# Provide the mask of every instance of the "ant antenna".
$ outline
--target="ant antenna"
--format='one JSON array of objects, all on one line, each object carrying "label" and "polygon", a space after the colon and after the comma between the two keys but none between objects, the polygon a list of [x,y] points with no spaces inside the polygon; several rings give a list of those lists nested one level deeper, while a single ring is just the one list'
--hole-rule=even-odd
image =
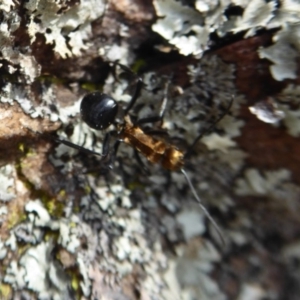
[{"label": "ant antenna", "polygon": [[180,171],[181,171],[185,177],[190,188],[198,204],[206,216],[212,224],[216,230],[222,242],[223,246],[225,246],[226,245],[225,240],[223,236],[223,234],[220,228],[215,221],[203,204],[195,190],[195,189],[191,181],[186,172],[182,167]]},{"label": "ant antenna", "polygon": [[229,104],[224,112],[225,113],[222,113],[220,117],[216,120],[209,126],[204,130],[200,134],[194,141],[193,143],[189,148],[185,154],[185,160],[189,155],[190,157],[191,153],[195,146],[198,142],[203,136],[211,131],[216,125],[218,123],[227,115],[230,110],[231,107],[235,96],[231,95],[231,99],[229,103]]}]

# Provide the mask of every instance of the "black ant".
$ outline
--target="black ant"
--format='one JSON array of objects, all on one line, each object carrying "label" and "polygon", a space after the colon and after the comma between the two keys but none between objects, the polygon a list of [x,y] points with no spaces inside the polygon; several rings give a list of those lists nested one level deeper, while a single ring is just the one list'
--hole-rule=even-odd
[{"label": "black ant", "polygon": [[[193,185],[184,168],[185,159],[189,156],[192,150],[204,134],[212,130],[216,124],[227,114],[231,106],[233,100],[233,96],[228,107],[224,113],[210,126],[202,133],[198,135],[185,154],[172,144],[162,139],[155,138],[152,133],[147,133],[141,128],[141,124],[149,123],[162,122],[167,104],[167,92],[166,92],[158,115],[140,119],[134,122],[129,113],[135,104],[140,94],[143,87],[143,80],[127,67],[119,63],[115,62],[114,67],[119,66],[122,70],[135,76],[137,80],[135,91],[128,104],[123,111],[123,116],[121,120],[116,118],[119,111],[119,106],[117,101],[107,94],[99,92],[93,92],[88,94],[83,97],[80,108],[80,113],[83,121],[90,127],[96,130],[106,130],[111,124],[115,125],[116,130],[110,131],[104,137],[102,154],[92,151],[70,142],[59,138],[54,138],[59,142],[83,152],[96,155],[100,155],[103,163],[108,164],[109,169],[113,167],[113,164],[120,142],[124,142],[132,147],[138,158],[138,153],[142,154],[148,161],[154,164],[159,163],[167,170],[172,171],[179,171],[184,175],[191,190],[197,202],[218,233],[224,246],[225,242],[221,230],[208,211],[203,205]],[[112,151],[109,148],[109,142],[111,134],[117,138]]]}]

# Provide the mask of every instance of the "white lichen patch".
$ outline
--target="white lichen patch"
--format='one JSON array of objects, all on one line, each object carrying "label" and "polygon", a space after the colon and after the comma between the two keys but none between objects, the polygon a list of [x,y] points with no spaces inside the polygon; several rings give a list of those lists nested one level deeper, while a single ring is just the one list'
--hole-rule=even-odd
[{"label": "white lichen patch", "polygon": [[122,185],[118,184],[110,185],[110,189],[106,186],[99,187],[96,189],[99,197],[98,203],[102,210],[108,212],[106,213],[112,214],[116,208],[115,202],[116,198],[120,198],[122,207],[126,208],[130,208],[132,206],[129,197],[130,193],[128,190],[124,189]]},{"label": "white lichen patch", "polygon": [[254,34],[257,28],[263,28],[267,26],[275,14],[276,8],[276,1],[269,1],[267,2],[263,0],[255,0],[246,3],[248,4],[244,7],[244,11],[242,17],[237,19],[235,26],[232,30],[234,32],[238,32],[246,30],[248,31],[246,37],[250,36]]},{"label": "white lichen patch", "polygon": [[84,262],[84,257],[79,253],[78,257],[77,262],[79,266],[80,273],[82,277],[80,284],[81,289],[84,296],[87,297],[90,295],[91,291],[91,281],[89,277],[89,268],[88,270],[85,260]]},{"label": "white lichen patch", "polygon": [[237,171],[243,166],[245,160],[248,155],[244,151],[237,149],[230,149],[230,151],[222,152],[222,155],[219,156],[220,161],[225,162],[223,163],[229,164],[231,168]]},{"label": "white lichen patch", "polygon": [[61,267],[51,259],[51,252],[54,245],[50,242],[43,242],[35,247],[32,247],[25,251],[18,263],[16,261],[12,261],[6,272],[6,276],[4,278],[4,282],[9,283],[16,289],[22,289],[26,288],[36,292],[39,298],[63,299],[67,296],[68,292],[65,287],[68,285],[67,276],[62,271]]},{"label": "white lichen patch", "polygon": [[[26,51],[21,51],[15,46],[14,41],[14,32],[18,29],[20,25],[21,19],[19,15],[16,10],[12,9],[7,12],[3,13],[3,19],[0,26],[0,30],[1,52],[3,59],[7,61],[8,65],[7,69],[10,74],[14,74],[18,70],[23,76],[23,80],[29,84],[33,82],[40,74],[41,68],[37,63],[34,57]],[[17,84],[12,87],[12,83],[6,83],[3,88],[6,89],[6,93],[13,89],[15,92],[17,89],[21,89]],[[1,2],[0,7],[2,6],[5,11],[8,6],[14,7],[15,4],[9,3],[10,1]],[[4,93],[4,96],[2,91],[1,96],[1,102],[8,102],[13,100],[15,98],[9,97],[7,100]],[[25,91],[20,92],[25,94]]]},{"label": "white lichen patch", "polygon": [[[75,253],[77,249],[80,245],[80,242],[79,237],[81,236],[82,232],[80,228],[82,226],[79,221],[78,219],[77,222],[73,221],[74,222],[67,220],[62,220],[59,225],[59,229],[60,235],[58,241],[58,243],[71,253]],[[92,234],[93,233],[88,231],[84,233],[88,235],[88,233]]]},{"label": "white lichen patch", "polygon": [[256,284],[246,283],[245,282],[241,288],[241,291],[240,295],[239,300],[259,300],[263,299],[268,296],[268,294],[264,287]]},{"label": "white lichen patch", "polygon": [[168,267],[164,275],[164,280],[167,286],[167,289],[162,290],[162,296],[166,299],[172,299],[177,300],[181,299],[182,292],[183,292],[179,282],[178,282],[176,274],[176,260],[170,259],[168,261]]},{"label": "white lichen patch", "polygon": [[121,260],[127,259],[131,262],[148,262],[151,256],[151,251],[147,246],[147,242],[144,237],[144,229],[141,223],[140,211],[136,210],[131,210],[128,219],[118,218],[115,222],[124,228],[126,228],[126,230],[122,236],[115,240],[115,247],[114,252],[117,257]]},{"label": "white lichen patch", "polygon": [[258,119],[266,123],[271,124],[276,127],[282,123],[286,127],[289,134],[294,137],[298,137],[300,134],[300,96],[299,98],[300,90],[300,86],[293,84],[289,84],[283,91],[274,98],[270,98],[270,97],[265,100],[258,102],[253,106],[249,108],[250,112],[256,115]]},{"label": "white lichen patch", "polygon": [[278,192],[279,194],[283,184],[290,179],[290,172],[284,169],[276,171],[266,171],[261,174],[258,170],[254,169],[249,169],[245,171],[244,179],[237,179],[235,190],[236,194],[243,196],[248,195],[260,196],[265,195],[277,196],[276,195]]},{"label": "white lichen patch", "polygon": [[213,133],[202,138],[202,142],[211,150],[219,150],[226,153],[227,152],[228,152],[230,148],[232,148],[236,146],[236,143],[226,136],[223,137],[215,133]]},{"label": "white lichen patch", "polygon": [[233,138],[241,135],[241,129],[244,125],[246,123],[242,120],[239,120],[235,118],[235,117],[228,114],[224,116],[217,125],[218,128],[222,128],[229,137]]},{"label": "white lichen patch", "polygon": [[[268,47],[259,49],[258,52],[261,58],[268,58],[273,64],[269,67],[274,78],[279,81],[286,79],[295,79],[297,76],[297,60],[299,57],[299,26],[300,16],[299,18],[300,6],[298,1],[292,0],[281,1],[279,6],[276,0],[266,1],[262,0],[246,1],[220,1],[222,2],[200,0],[195,2],[195,9],[174,0],[156,0],[154,3],[158,19],[151,28],[165,38],[168,42],[176,47],[182,55],[200,55],[209,47],[210,37],[210,33],[216,33],[220,36],[224,36],[230,32],[236,33],[245,32],[245,37],[253,36],[257,30],[264,28],[266,29],[281,28],[273,37],[274,44]],[[228,8],[239,7],[241,11],[240,15],[228,15]]]},{"label": "white lichen patch", "polygon": [[[154,4],[157,14],[160,18],[152,27],[153,31],[158,33],[179,49],[181,54],[185,55],[202,53],[205,48],[209,33],[207,29],[201,25],[203,22],[203,17],[196,11],[173,0],[167,1],[163,1],[154,1]],[[186,35],[192,32],[192,35],[188,36]]]},{"label": "white lichen patch", "polygon": [[176,218],[177,218],[178,222],[181,226],[186,240],[189,240],[194,237],[201,235],[205,232],[206,229],[204,225],[203,218],[204,216],[198,215],[200,214],[195,211],[191,211],[185,210],[178,214]]},{"label": "white lichen patch", "polygon": [[7,214],[8,210],[6,205],[2,205],[4,206],[0,206],[0,216],[5,215]]},{"label": "white lichen patch", "polygon": [[29,82],[33,82],[41,73],[41,67],[36,61],[34,57],[29,55],[24,55],[20,54],[19,60],[20,64],[19,66],[21,71],[24,75],[26,80]]},{"label": "white lichen patch", "polygon": [[281,108],[285,115],[285,117],[283,120],[283,121],[286,126],[288,130],[289,134],[295,137],[299,137],[300,133],[300,109],[296,110],[294,110],[285,105],[281,105]]},{"label": "white lichen patch", "polygon": [[300,29],[299,24],[300,16],[299,18],[300,8],[299,1],[295,0],[286,0],[281,2],[281,6],[277,7],[275,17],[268,23],[268,28],[275,28],[273,27],[282,28],[273,36],[273,45],[259,50],[259,54],[261,58],[267,58],[274,63],[270,66],[270,70],[274,78],[279,81],[286,79],[295,79],[297,76],[297,62],[299,58],[300,51],[299,40],[299,35]]},{"label": "white lichen patch", "polygon": [[299,58],[300,50],[300,45],[299,41],[300,33],[300,26],[297,24],[293,24],[289,25],[285,25],[273,38],[274,44],[266,48],[262,48],[258,51],[261,58],[266,58],[273,62],[270,68],[271,73],[274,78],[279,81],[286,79],[295,79],[297,76],[297,58]]},{"label": "white lichen patch", "polygon": [[[7,270],[4,281],[11,284],[14,288],[19,289],[26,288],[36,292],[40,298],[49,297],[52,299],[64,299],[69,292],[64,287],[70,283],[70,279],[55,260],[51,253],[55,245],[53,240],[43,241],[44,235],[44,227],[58,233],[57,243],[70,253],[76,253],[80,247],[82,237],[86,237],[89,242],[87,244],[87,250],[79,253],[76,257],[83,279],[88,267],[87,263],[94,259],[97,243],[97,237],[92,231],[91,227],[86,225],[79,220],[77,216],[73,215],[68,219],[64,218],[57,220],[53,219],[39,200],[28,202],[25,208],[27,213],[27,220],[15,228],[10,238],[6,241],[5,245],[13,251],[17,250],[15,245],[16,235],[18,240],[27,243],[27,245],[39,243],[37,246],[30,246],[17,263],[13,260]],[[81,264],[83,258],[86,264]],[[6,248],[2,247],[4,252]]]},{"label": "white lichen patch", "polygon": [[[47,43],[54,45],[54,49],[61,57],[65,58],[68,56],[76,55],[80,54],[80,50],[87,49],[88,45],[85,45],[83,41],[91,34],[91,22],[102,16],[105,8],[105,1],[80,1],[78,4],[68,7],[67,2],[59,3],[55,1],[35,0],[30,0],[24,5],[28,12],[29,20],[28,31],[31,39],[31,43],[35,42],[37,32],[44,34]],[[66,38],[70,39],[69,44]]]},{"label": "white lichen patch", "polygon": [[3,88],[1,92],[1,102],[6,103],[13,104],[15,100],[20,106],[26,114],[32,114],[34,113],[34,109],[29,98],[28,91],[25,89],[20,88],[18,85],[14,85],[10,83],[7,83]]},{"label": "white lichen patch", "polygon": [[277,100],[274,105],[276,105],[276,110],[281,111],[284,117],[281,120],[286,127],[289,134],[297,138],[300,134],[300,99],[299,95],[300,91],[300,85],[290,84],[277,96],[275,100]]},{"label": "white lichen patch", "polygon": [[35,226],[40,227],[50,226],[51,225],[50,220],[51,222],[51,218],[48,212],[41,202],[38,200],[34,200],[36,201],[30,201],[26,204],[25,209],[29,214],[28,215],[29,220],[34,223]]},{"label": "white lichen patch", "polygon": [[7,254],[7,250],[4,244],[0,238],[0,260],[4,259]]},{"label": "white lichen patch", "polygon": [[[180,1],[170,0],[165,1],[161,0],[156,0],[154,3],[156,13],[159,18],[152,27],[153,31],[157,32],[178,49],[181,54],[186,55],[192,54],[200,57],[209,47],[210,33],[217,32],[221,36],[239,26],[235,23],[239,20],[235,17],[229,18],[225,15],[226,9],[231,5],[237,4],[232,1],[220,1],[222,2],[200,0],[195,2],[195,9],[186,5],[183,5]],[[247,3],[242,3],[245,8]],[[254,28],[257,24],[251,24]]]},{"label": "white lichen patch", "polygon": [[14,4],[13,0],[3,0],[0,5],[0,10],[7,11],[5,12],[10,12],[11,8],[15,6],[15,2]]},{"label": "white lichen patch", "polygon": [[15,251],[17,248],[17,243],[15,234],[11,232],[10,237],[6,240],[5,244],[10,250]]},{"label": "white lichen patch", "polygon": [[278,10],[275,17],[272,19],[269,26],[272,27],[279,27],[283,25],[284,24],[295,24],[300,21],[299,20],[300,5],[298,0],[283,0],[280,6],[276,8],[278,9]]},{"label": "white lichen patch", "polygon": [[13,166],[8,164],[0,168],[0,201],[4,202],[8,202],[15,198],[14,185],[15,187],[15,178],[14,180],[15,174],[15,170]]},{"label": "white lichen patch", "polygon": [[169,288],[163,291],[164,299],[202,299],[206,300],[211,299],[216,299],[221,300],[226,299],[224,294],[220,290],[218,286],[210,276],[210,272],[212,271],[214,263],[220,261],[220,255],[211,243],[201,244],[197,239],[193,239],[184,247],[179,245],[176,249],[177,255],[177,259],[170,259],[168,268],[164,275],[165,281]]},{"label": "white lichen patch", "polygon": [[[7,103],[13,105],[15,102],[19,105],[26,115],[28,115],[32,118],[36,118],[40,117],[47,118],[45,124],[48,120],[52,122],[61,121],[66,121],[74,115],[74,110],[72,106],[70,106],[70,110],[63,108],[57,103],[57,112],[52,112],[50,106],[55,102],[56,102],[54,94],[48,91],[53,89],[50,87],[44,89],[40,96],[43,99],[39,106],[36,106],[33,102],[32,95],[28,87],[22,88],[18,85],[7,83],[3,88],[1,92],[0,101],[3,103]],[[19,125],[18,130],[23,128],[20,126],[31,128],[31,119],[26,116],[18,118]],[[74,104],[77,109],[78,105]],[[20,111],[17,115],[21,115]],[[8,119],[8,126],[10,122]],[[78,111],[76,109],[76,114]]]},{"label": "white lichen patch", "polygon": [[83,223],[79,220],[77,216],[73,215],[68,219],[62,218],[58,221],[53,220],[50,216],[48,212],[43,205],[39,200],[38,200],[28,202],[25,208],[28,213],[28,218],[31,223],[36,227],[47,227],[55,231],[59,231],[58,243],[68,251],[71,253],[75,253],[77,249],[80,245],[79,237],[83,235],[92,235],[92,232],[88,232],[91,230],[89,227],[85,227]]},{"label": "white lichen patch", "polygon": [[[10,1],[2,1],[0,5],[0,8],[2,5],[3,9],[3,19],[0,25],[0,42],[1,40],[0,47],[2,56],[9,61],[12,59],[13,63],[17,61],[15,60],[19,55],[18,51],[15,51],[14,47],[13,46],[13,33],[20,25],[20,16],[13,9],[8,11],[9,12],[4,12],[10,4],[8,2]],[[13,7],[14,5],[10,6]],[[13,71],[13,69],[10,70]]]},{"label": "white lichen patch", "polygon": [[[3,59],[7,61],[7,65],[1,65],[4,71],[13,74],[12,80],[5,80],[0,95],[0,102],[12,104],[17,103],[23,110],[27,114],[32,118],[47,117],[50,121],[55,122],[59,121],[67,123],[74,115],[78,113],[78,105],[74,104],[76,106],[69,105],[62,108],[57,99],[57,87],[53,84],[43,84],[40,80],[42,66],[37,63],[38,58],[34,57],[33,52],[29,45],[19,47],[15,44],[14,37],[14,32],[18,29],[26,31],[23,35],[29,34],[30,38],[29,43],[33,44],[38,34],[45,37],[46,43],[54,45],[54,51],[63,58],[80,55],[82,50],[86,49],[91,46],[87,41],[90,37],[92,33],[91,28],[91,23],[101,17],[104,13],[107,0],[91,2],[92,1],[81,1],[77,3],[38,0],[30,0],[25,3],[22,13],[27,14],[26,24],[20,29],[20,25],[21,19],[15,5],[7,1],[0,4],[4,11],[7,11],[8,7],[15,8],[8,12],[4,12],[0,28],[1,52]],[[38,94],[32,85],[33,82],[41,84]],[[71,99],[75,95],[68,95]]]},{"label": "white lichen patch", "polygon": [[[257,29],[275,27],[275,24],[271,24],[280,9],[278,9],[276,1],[267,1],[262,0],[248,1],[214,1],[198,0],[195,4],[195,9],[174,0],[156,0],[154,3],[157,15],[159,18],[152,27],[153,30],[161,35],[171,44],[178,48],[179,52],[184,55],[201,55],[209,46],[210,34],[214,32],[221,36],[231,32],[235,33],[245,31],[245,37],[253,35]],[[236,6],[243,10],[240,16],[236,15],[227,16],[227,9]]]},{"label": "white lichen patch", "polygon": [[104,52],[100,54],[105,55],[108,61],[118,61],[123,64],[128,65],[128,55],[129,57],[128,48],[124,45],[120,45],[122,46],[117,45],[113,45],[111,46],[102,48],[98,51]]}]

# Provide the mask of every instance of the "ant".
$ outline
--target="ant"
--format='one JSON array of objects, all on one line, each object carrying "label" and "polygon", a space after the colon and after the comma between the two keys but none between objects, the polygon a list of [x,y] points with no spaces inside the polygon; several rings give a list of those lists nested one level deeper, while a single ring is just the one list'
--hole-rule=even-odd
[{"label": "ant", "polygon": [[[107,94],[100,92],[94,92],[86,94],[81,101],[80,112],[82,120],[91,128],[97,130],[104,130],[113,124],[116,129],[108,132],[104,137],[102,154],[93,151],[68,141],[55,137],[55,140],[68,146],[89,154],[97,155],[101,156],[102,161],[109,169],[113,169],[113,164],[121,141],[129,145],[134,149],[138,162],[143,163],[139,157],[139,153],[143,155],[150,163],[155,164],[160,163],[165,170],[172,171],[179,171],[184,175],[189,186],[198,204],[206,216],[213,225],[217,232],[224,246],[226,244],[221,230],[201,201],[193,185],[184,168],[185,161],[199,140],[203,137],[204,133],[210,132],[219,121],[228,113],[233,101],[233,96],[228,107],[222,115],[215,121],[203,132],[197,136],[192,144],[185,153],[170,143],[164,140],[153,137],[155,130],[148,133],[143,130],[141,125],[147,123],[162,122],[166,108],[167,102],[167,88],[164,97],[162,101],[160,111],[158,115],[144,118],[133,121],[129,113],[135,104],[140,95],[143,85],[143,80],[129,68],[117,62],[113,62],[115,69],[117,65],[124,71],[136,77],[136,83],[135,90],[128,104],[123,110],[123,114],[121,119],[117,118],[119,111],[119,106],[117,101]],[[111,135],[117,138],[112,150],[109,148]]]}]

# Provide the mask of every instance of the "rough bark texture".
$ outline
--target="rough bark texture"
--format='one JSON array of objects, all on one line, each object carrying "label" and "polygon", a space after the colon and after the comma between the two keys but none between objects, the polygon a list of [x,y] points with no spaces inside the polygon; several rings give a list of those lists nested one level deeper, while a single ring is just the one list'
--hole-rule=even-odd
[{"label": "rough bark texture", "polygon": [[[300,198],[299,137],[300,133],[299,68],[300,5],[295,1],[238,1],[176,1],[172,0],[76,1],[34,0],[14,2],[5,0],[0,3],[0,87],[0,260],[0,299],[7,299],[252,299],[275,299],[296,300],[299,296]],[[157,114],[163,98],[167,93],[168,101],[163,123],[144,124],[143,129],[168,132],[156,137],[176,146],[185,153],[198,135],[208,129],[225,111],[226,116],[204,135],[184,162],[184,167],[202,201],[222,230],[226,245],[222,245],[219,236],[197,203],[182,173],[164,171],[161,165],[151,165],[143,158],[147,173],[136,158],[131,147],[121,144],[111,171],[107,159],[77,151],[55,141],[57,136],[101,154],[105,132],[92,130],[80,120],[79,109],[81,98],[90,91],[101,90],[118,100],[120,114],[134,93],[136,78],[111,65],[115,60],[129,67],[143,78],[144,86],[137,102],[130,112],[133,120]],[[233,96],[231,111],[226,111]]]}]

